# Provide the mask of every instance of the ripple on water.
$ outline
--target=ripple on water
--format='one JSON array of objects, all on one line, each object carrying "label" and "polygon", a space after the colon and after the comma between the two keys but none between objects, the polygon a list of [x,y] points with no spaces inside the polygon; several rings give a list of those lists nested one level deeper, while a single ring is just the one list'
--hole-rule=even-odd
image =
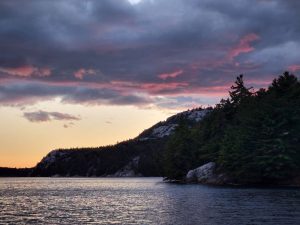
[{"label": "ripple on water", "polygon": [[271,224],[299,224],[300,218],[300,189],[266,189],[244,188],[225,188],[196,185],[178,185],[162,183],[160,178],[66,178],[0,178],[0,224],[133,224],[170,224],[174,225],[185,224]]}]

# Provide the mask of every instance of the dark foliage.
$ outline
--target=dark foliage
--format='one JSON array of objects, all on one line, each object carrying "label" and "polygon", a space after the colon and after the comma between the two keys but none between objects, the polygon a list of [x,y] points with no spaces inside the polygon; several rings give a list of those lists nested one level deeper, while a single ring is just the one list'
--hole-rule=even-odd
[{"label": "dark foliage", "polygon": [[[236,81],[229,92],[230,98],[226,100],[222,100],[213,110],[210,114],[203,119],[200,124],[187,131],[185,128],[178,129],[169,142],[167,146],[165,160],[165,166],[166,176],[170,179],[181,179],[187,172],[187,171],[210,161],[218,162],[220,169],[224,171],[238,182],[243,183],[274,183],[289,179],[299,175],[300,163],[300,84],[295,76],[286,72],[274,80],[272,84],[267,90],[261,89],[256,92],[250,92],[251,88],[245,88],[242,75],[238,76]],[[183,160],[178,163],[174,158]]]},{"label": "dark foliage", "polygon": [[165,139],[159,139],[155,140],[147,141],[133,140],[125,141],[115,145],[96,148],[85,148],[62,150],[64,149],[58,150],[58,154],[56,154],[55,159],[53,163],[49,163],[44,159],[36,166],[30,176],[52,176],[56,175],[63,176],[103,176],[112,175],[117,171],[127,165],[134,157],[139,156],[139,162],[137,166],[133,168],[137,174],[141,174],[145,176],[162,176],[162,167],[157,157],[163,149],[160,147],[164,145]]},{"label": "dark foliage", "polygon": [[30,168],[23,168],[17,169],[19,168],[14,168],[0,167],[0,177],[25,177],[29,176],[30,172],[31,174],[32,169]]}]

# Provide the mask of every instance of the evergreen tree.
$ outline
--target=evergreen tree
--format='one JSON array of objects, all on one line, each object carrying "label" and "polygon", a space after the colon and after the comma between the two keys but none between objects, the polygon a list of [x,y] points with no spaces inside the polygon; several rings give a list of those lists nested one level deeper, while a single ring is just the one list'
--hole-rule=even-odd
[{"label": "evergreen tree", "polygon": [[290,179],[300,174],[300,83],[294,75],[286,72],[274,80],[271,86],[267,89],[261,89],[254,93],[250,91],[252,88],[246,88],[243,81],[243,75],[238,76],[229,93],[230,98],[221,101],[198,125],[189,130],[186,126],[179,126],[174,135],[169,141],[165,157],[165,164],[167,178],[179,179],[185,175],[188,170],[202,165],[210,161],[218,162],[219,168],[228,174],[238,182],[253,183],[275,183]]},{"label": "evergreen tree", "polygon": [[277,182],[292,177],[299,168],[299,151],[297,146],[299,146],[299,102],[300,98],[299,91],[299,84],[295,76],[286,73],[274,80],[272,85],[267,91],[261,90],[254,95],[257,97],[241,105],[240,106],[233,122],[229,129],[227,129],[223,142],[219,160],[223,167],[228,172],[239,181],[259,183],[266,182]]},{"label": "evergreen tree", "polygon": [[230,102],[234,105],[232,106],[236,106],[238,105],[244,100],[251,96],[252,94],[249,90],[253,88],[247,88],[244,86],[243,75],[241,74],[236,78],[235,85],[232,85],[231,87],[231,91],[229,92],[230,98]]},{"label": "evergreen tree", "polygon": [[164,157],[164,169],[166,177],[172,180],[176,180],[181,179],[186,175],[187,171],[195,167],[196,166],[196,162],[195,140],[191,136],[189,127],[183,120],[177,128],[175,132],[167,143],[165,152]]},{"label": "evergreen tree", "polygon": [[273,80],[271,87],[269,89],[270,91],[275,93],[280,96],[287,94],[292,89],[296,86],[300,84],[299,83],[296,77],[288,72],[285,72],[283,75],[279,76],[279,78]]}]

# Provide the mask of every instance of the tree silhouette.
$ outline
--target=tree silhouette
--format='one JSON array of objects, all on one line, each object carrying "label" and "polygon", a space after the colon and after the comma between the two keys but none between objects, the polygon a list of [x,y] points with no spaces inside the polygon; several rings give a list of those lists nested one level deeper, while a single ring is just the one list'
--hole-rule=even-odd
[{"label": "tree silhouette", "polygon": [[243,79],[243,75],[241,74],[236,78],[235,85],[232,85],[231,87],[231,91],[229,91],[229,94],[231,99],[231,103],[235,106],[239,105],[243,100],[251,96],[252,94],[250,91],[251,88],[252,90],[252,87],[248,88],[245,87]]}]

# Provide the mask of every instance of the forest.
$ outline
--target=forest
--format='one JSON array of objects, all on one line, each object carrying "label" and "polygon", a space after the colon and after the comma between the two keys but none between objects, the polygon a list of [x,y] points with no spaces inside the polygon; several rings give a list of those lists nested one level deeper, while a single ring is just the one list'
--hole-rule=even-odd
[{"label": "forest", "polygon": [[188,171],[209,162],[216,162],[218,166],[218,170],[224,172],[234,179],[238,183],[251,183],[256,184],[271,183],[275,183],[299,177],[300,164],[300,84],[297,77],[286,71],[284,74],[273,80],[272,84],[266,89],[255,90],[250,87],[246,87],[243,80],[243,75],[238,76],[234,84],[231,88],[227,99],[222,99],[204,119],[191,128],[185,121],[182,121],[174,133],[168,141],[164,153],[164,175],[169,179],[178,180],[183,179]]}]

